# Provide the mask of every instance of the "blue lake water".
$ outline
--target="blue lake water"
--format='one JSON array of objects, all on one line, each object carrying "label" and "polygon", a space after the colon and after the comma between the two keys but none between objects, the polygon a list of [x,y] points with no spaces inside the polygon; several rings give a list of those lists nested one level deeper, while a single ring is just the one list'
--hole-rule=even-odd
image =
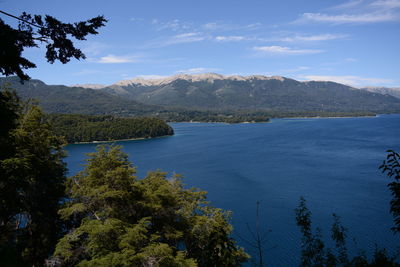
[{"label": "blue lake water", "polygon": [[[390,193],[386,186],[390,180],[383,175],[378,168],[386,156],[386,149],[394,149],[400,152],[400,115],[382,115],[377,117],[352,118],[286,119],[275,119],[270,123],[246,124],[190,123],[175,123],[171,124],[175,131],[175,136],[146,140],[118,142],[129,155],[131,160],[137,168],[139,178],[145,176],[147,171],[159,169],[172,173],[178,173],[184,176],[187,187],[197,187],[208,191],[208,197],[214,206],[233,211],[232,223],[235,229],[234,235],[250,254],[255,254],[248,245],[237,237],[251,239],[246,223],[255,228],[256,201],[260,201],[261,224],[267,233],[265,259],[269,266],[298,266],[300,247],[300,235],[295,223],[295,215],[294,210],[297,206],[300,196],[304,196],[312,213],[314,226],[321,227],[324,238],[328,241],[332,220],[331,213],[337,213],[342,219],[343,224],[348,228],[349,244],[353,251],[366,250],[368,254],[375,248],[375,244],[393,250],[400,245],[400,236],[394,236],[390,229],[393,225],[393,219],[389,211]],[[92,144],[67,145],[68,156],[66,160],[70,176],[83,169],[85,153],[94,151],[96,145]]]}]

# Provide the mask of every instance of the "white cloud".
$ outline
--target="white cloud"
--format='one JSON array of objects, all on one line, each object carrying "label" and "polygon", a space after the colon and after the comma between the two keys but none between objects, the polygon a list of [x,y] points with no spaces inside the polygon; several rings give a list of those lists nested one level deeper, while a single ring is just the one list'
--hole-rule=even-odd
[{"label": "white cloud", "polygon": [[159,38],[152,41],[145,45],[145,48],[157,48],[180,44],[199,42],[206,40],[211,38],[211,37],[200,32],[188,32],[184,33],[178,34],[172,36]]},{"label": "white cloud", "polygon": [[338,24],[344,24],[348,23],[353,24],[359,24],[374,23],[394,21],[398,20],[399,16],[393,13],[389,12],[382,13],[375,13],[353,14],[349,14],[331,15],[319,13],[305,13],[296,21],[297,23],[312,22],[316,22]]},{"label": "white cloud", "polygon": [[189,32],[191,33],[186,33],[175,35],[165,42],[165,45],[178,44],[182,43],[186,43],[197,42],[205,40],[207,37],[202,34],[203,33],[193,32]]},{"label": "white cloud", "polygon": [[256,29],[262,26],[262,23],[256,22],[258,23],[254,23],[245,25],[244,29],[245,28],[250,29]]},{"label": "white cloud", "polygon": [[378,0],[380,1],[375,1],[370,4],[370,6],[375,7],[386,9],[391,9],[400,8],[400,0]]},{"label": "white cloud", "polygon": [[341,39],[347,37],[347,35],[341,34],[318,34],[320,35],[302,36],[299,35],[291,37],[286,37],[279,39],[280,41],[287,42],[305,42],[324,41],[330,40]]},{"label": "white cloud", "polygon": [[345,58],[345,61],[348,62],[354,62],[359,61],[355,58]]},{"label": "white cloud", "polygon": [[249,24],[241,25],[228,23],[216,22],[210,22],[202,25],[201,24],[201,29],[207,31],[213,31],[222,30],[226,31],[243,30],[254,30],[259,28],[263,25],[262,24],[258,22]]},{"label": "white cloud", "polygon": [[128,63],[137,62],[138,60],[136,56],[117,56],[110,54],[109,55],[102,57],[98,60],[96,60],[93,62],[100,63],[108,64],[113,63]]},{"label": "white cloud", "polygon": [[223,42],[235,42],[240,41],[247,40],[247,38],[243,36],[216,36],[215,39],[216,41]]},{"label": "white cloud", "polygon": [[337,5],[329,9],[343,10],[347,13],[339,14],[311,13],[304,13],[293,23],[300,23],[315,22],[337,24],[361,24],[378,23],[396,21],[400,20],[400,13],[397,11],[400,7],[400,0],[352,0],[343,4]]},{"label": "white cloud", "polygon": [[222,25],[218,24],[215,22],[212,22],[204,24],[203,23],[202,28],[203,28],[207,30],[215,30],[222,27]]},{"label": "white cloud", "polygon": [[160,31],[165,30],[178,31],[182,31],[190,29],[192,27],[191,23],[187,22],[184,22],[177,19],[169,20],[171,21],[161,22],[157,19],[153,19],[151,23],[153,25],[155,25],[157,30]]},{"label": "white cloud", "polygon": [[393,83],[393,80],[388,79],[376,78],[368,78],[357,76],[353,76],[349,75],[345,76],[329,76],[309,75],[301,76],[301,78],[308,80],[323,81],[331,81],[340,83],[353,86],[357,86],[378,85],[383,85]]},{"label": "white cloud", "polygon": [[179,73],[194,74],[210,72],[220,71],[220,69],[216,68],[207,68],[200,67],[196,68],[192,68],[183,70],[179,70],[174,73]]},{"label": "white cloud", "polygon": [[264,54],[275,55],[295,55],[314,54],[323,52],[323,50],[307,49],[295,49],[287,47],[277,46],[259,46],[257,47],[253,47],[253,50],[261,52]]},{"label": "white cloud", "polygon": [[331,9],[348,9],[357,7],[364,2],[366,1],[363,0],[353,0],[349,1],[345,3],[332,7]]},{"label": "white cloud", "polygon": [[83,46],[82,50],[85,55],[90,56],[95,56],[100,54],[109,48],[110,48],[110,46],[106,44],[98,42],[88,42]]}]

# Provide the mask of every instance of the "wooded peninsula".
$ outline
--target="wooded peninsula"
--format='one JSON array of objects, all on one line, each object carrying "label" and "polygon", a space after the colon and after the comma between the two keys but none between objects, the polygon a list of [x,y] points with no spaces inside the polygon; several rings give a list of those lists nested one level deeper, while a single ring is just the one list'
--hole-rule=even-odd
[{"label": "wooded peninsula", "polygon": [[135,118],[121,118],[108,115],[94,115],[72,114],[50,114],[46,116],[46,120],[52,125],[56,135],[64,137],[68,143],[103,141],[110,141],[140,138],[149,138],[172,135],[174,134],[173,129],[167,123],[160,119],[154,118],[143,118],[139,117]]}]

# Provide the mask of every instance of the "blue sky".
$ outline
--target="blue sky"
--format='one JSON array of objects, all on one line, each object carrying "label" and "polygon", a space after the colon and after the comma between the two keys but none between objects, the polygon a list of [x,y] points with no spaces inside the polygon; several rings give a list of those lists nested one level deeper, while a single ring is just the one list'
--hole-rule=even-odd
[{"label": "blue sky", "polygon": [[[48,64],[44,58],[44,48],[26,50],[25,56],[37,64],[38,68],[29,70],[28,74],[49,84],[75,84],[90,83],[111,84],[117,81],[138,76],[151,77],[167,76],[183,73],[196,73],[213,72],[229,75],[233,74],[246,75],[258,74],[270,76],[279,75],[300,80],[331,80],[357,86],[377,86],[400,87],[400,0],[353,0],[349,1],[293,0],[249,0],[179,1],[175,0],[145,1],[63,1],[1,0],[0,9],[13,14],[19,14],[24,11],[34,14],[48,14],[67,22],[82,21],[98,15],[104,15],[109,21],[98,35],[89,37],[87,41],[76,43],[87,56],[87,60],[73,60],[67,64]],[[1,16],[6,22],[13,23],[12,19]]]}]

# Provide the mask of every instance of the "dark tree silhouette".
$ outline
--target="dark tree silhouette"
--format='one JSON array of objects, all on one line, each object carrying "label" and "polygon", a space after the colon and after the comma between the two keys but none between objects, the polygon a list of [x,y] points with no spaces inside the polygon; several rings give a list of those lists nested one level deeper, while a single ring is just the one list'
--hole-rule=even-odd
[{"label": "dark tree silhouette", "polygon": [[308,267],[311,266],[323,266],[330,267],[341,266],[350,267],[369,266],[373,267],[380,266],[391,266],[395,267],[400,266],[400,264],[396,262],[398,256],[390,256],[387,251],[376,246],[374,253],[369,259],[365,254],[361,252],[357,255],[353,256],[349,256],[346,244],[347,234],[347,229],[341,225],[340,217],[333,213],[333,224],[331,230],[331,237],[335,244],[335,249],[328,248],[323,241],[320,228],[318,228],[314,231],[312,226],[311,213],[306,204],[306,200],[301,196],[298,208],[296,208],[296,223],[300,230],[302,235],[301,252],[301,259],[300,266]]},{"label": "dark tree silhouette", "polygon": [[[5,85],[4,90],[0,90],[0,266],[42,266],[45,260],[52,252],[56,243],[64,229],[57,212],[60,205],[65,196],[64,187],[66,167],[63,162],[64,152],[62,148],[64,142],[61,138],[54,135],[49,124],[44,122],[44,115],[37,106],[21,102],[14,91]],[[0,10],[1,14],[15,18],[20,22],[17,29],[5,23],[0,17],[0,73],[7,76],[16,74],[22,81],[30,78],[22,69],[35,68],[35,64],[22,56],[24,49],[30,47],[38,47],[40,43],[46,43],[46,59],[51,63],[58,61],[66,63],[73,57],[77,59],[85,58],[84,54],[78,49],[74,47],[71,37],[83,41],[88,34],[97,34],[96,29],[103,26],[106,21],[102,15],[87,21],[70,24],[61,22],[50,16],[32,15],[25,13],[17,17]]]},{"label": "dark tree silhouette", "polygon": [[105,25],[106,20],[102,15],[88,20],[74,23],[64,23],[51,16],[47,15],[43,17],[40,15],[33,15],[25,13],[18,17],[0,10],[1,14],[17,19],[19,22],[18,28],[16,29],[7,24],[0,18],[0,72],[7,76],[12,75],[16,75],[22,80],[28,80],[30,77],[22,69],[36,68],[35,64],[22,56],[23,49],[31,47],[38,47],[40,43],[46,43],[46,54],[45,56],[49,63],[53,63],[59,61],[64,64],[70,61],[71,58],[82,59],[86,58],[81,50],[76,48],[70,38],[72,37],[78,40],[85,40],[85,37],[90,34],[97,34],[97,29]]},{"label": "dark tree silhouette", "polygon": [[400,154],[392,150],[387,150],[388,154],[386,159],[380,167],[383,173],[386,173],[389,178],[393,178],[392,182],[388,184],[388,186],[392,193],[393,198],[391,201],[391,206],[390,210],[394,218],[395,226],[391,229],[398,234],[400,231]]}]

